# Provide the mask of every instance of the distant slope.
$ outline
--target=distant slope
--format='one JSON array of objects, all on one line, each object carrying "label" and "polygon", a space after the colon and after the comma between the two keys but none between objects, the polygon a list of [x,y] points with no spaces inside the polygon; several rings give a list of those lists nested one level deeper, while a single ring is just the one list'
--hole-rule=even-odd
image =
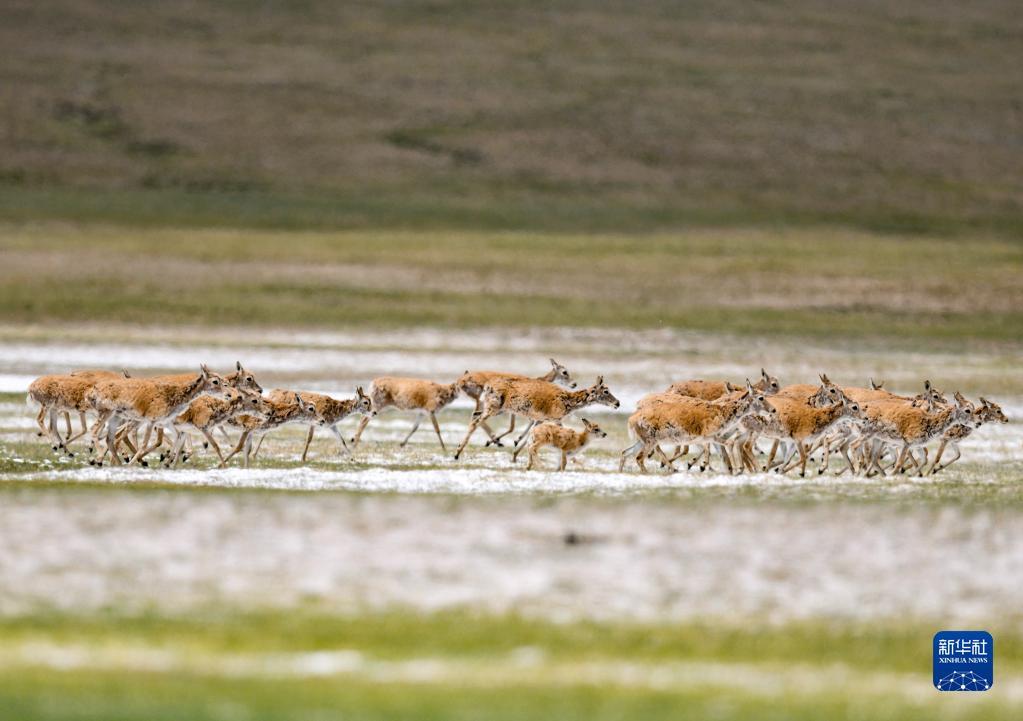
[{"label": "distant slope", "polygon": [[198,0],[186,3],[100,0],[8,0],[0,6],[0,217],[72,216],[167,222],[234,222],[259,225],[447,225],[493,227],[656,227],[688,223],[839,222],[871,227],[939,230],[981,227],[1017,234],[1023,229],[1023,12],[1010,0],[962,3],[915,0],[842,3],[801,0],[678,3],[673,0],[463,2],[260,2]]}]

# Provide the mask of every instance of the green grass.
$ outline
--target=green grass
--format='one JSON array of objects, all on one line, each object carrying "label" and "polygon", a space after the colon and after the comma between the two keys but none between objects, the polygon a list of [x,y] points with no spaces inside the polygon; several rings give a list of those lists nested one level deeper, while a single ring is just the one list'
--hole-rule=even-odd
[{"label": "green grass", "polygon": [[[929,690],[930,641],[935,628],[921,623],[861,625],[820,622],[738,628],[716,625],[553,623],[515,617],[497,617],[456,612],[424,616],[397,612],[339,617],[300,612],[285,614],[197,613],[187,617],[121,616],[78,617],[40,615],[0,620],[4,674],[0,674],[0,704],[19,719],[242,718],[306,719],[311,717],[520,719],[525,718],[601,719],[707,717],[727,719],[834,718],[996,718],[1018,713],[1018,705],[998,693],[999,686],[967,705]],[[270,665],[290,653],[354,651],[376,671],[359,668],[325,676],[267,676]],[[42,667],[18,653],[42,646],[96,655],[97,665],[61,670]],[[999,678],[1009,681],[1023,664],[1018,637],[1011,631],[992,627],[999,644]],[[135,670],[132,659],[149,652],[175,659],[173,670]],[[433,669],[413,680],[402,675],[411,660]],[[687,680],[685,671],[711,668],[712,680]]]},{"label": "green grass", "polygon": [[810,336],[852,340],[875,337],[898,343],[1018,342],[1023,319],[1023,247],[1016,241],[979,236],[968,242],[921,236],[881,236],[832,228],[809,231],[725,229],[656,234],[609,234],[373,231],[319,232],[143,229],[96,225],[0,225],[0,247],[6,258],[0,273],[0,314],[12,323],[68,321],[261,326],[564,326],[650,328],[666,327],[754,335]]},{"label": "green grass", "polygon": [[165,3],[58,0],[46,3],[6,3],[0,10],[0,85],[7,90],[0,122],[0,218],[98,220],[164,225],[323,228],[413,227],[566,230],[674,228],[701,224],[824,223],[907,232],[1023,234],[1016,92],[1021,82],[1019,50],[1023,26],[1014,4],[1003,0],[941,5],[921,0],[823,8],[812,0],[587,3],[571,0],[481,3],[447,1],[341,4],[315,0],[264,5],[204,1],[191,4],[187,18]]}]

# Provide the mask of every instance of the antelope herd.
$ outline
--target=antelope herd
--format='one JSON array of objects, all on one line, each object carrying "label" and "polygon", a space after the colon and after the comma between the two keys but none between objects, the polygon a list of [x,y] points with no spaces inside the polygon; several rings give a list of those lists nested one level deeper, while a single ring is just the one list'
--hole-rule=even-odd
[{"label": "antelope herd", "polygon": [[[578,390],[568,370],[552,358],[550,372],[536,376],[469,370],[449,385],[415,378],[383,377],[374,379],[367,395],[360,386],[352,399],[340,400],[318,393],[278,389],[266,393],[239,361],[234,371],[221,376],[202,364],[198,373],[135,378],[126,371],[80,370],[37,378],[28,389],[28,401],[38,404],[39,435],[49,437],[54,450],[73,457],[70,444],[86,437],[90,464],[148,464],[147,457],[158,451],[160,462],[175,467],[195,452],[191,438],[198,433],[224,466],[240,452],[245,468],[258,453],[265,434],[289,423],[309,428],[301,458],[305,462],[316,427],[326,428],[336,438],[339,453],[351,455],[372,418],[387,407],[416,414],[414,424],[400,444],[403,448],[428,416],[443,451],[447,451],[436,415],[462,393],[476,402],[467,430],[453,457],[458,460],[476,431],[482,428],[488,439],[484,445],[504,446],[502,439],[514,431],[517,416],[527,424],[512,444],[513,461],[526,449],[529,470],[538,464],[538,453],[549,446],[561,452],[559,470],[565,470],[567,460],[607,433],[585,418],[579,431],[562,424],[566,417],[590,405],[620,406],[601,376],[593,385]],[[1009,422],[999,406],[983,397],[972,403],[956,391],[950,400],[927,381],[917,396],[896,395],[870,380],[869,387],[838,386],[822,373],[817,384],[782,385],[762,368],[758,381],[734,385],[728,381],[685,380],[641,398],[627,425],[634,442],[621,453],[619,472],[631,460],[645,473],[647,461],[655,457],[665,472],[674,472],[678,461],[701,471],[711,469],[715,453],[727,473],[798,471],[802,477],[818,455],[817,474],[826,472],[834,454],[840,457],[837,476],[848,471],[868,476],[911,472],[922,476],[943,470],[960,458],[958,443],[986,422]],[[347,442],[337,425],[352,414],[362,416],[354,436]],[[486,422],[504,413],[512,417],[508,429],[498,435]],[[216,440],[216,432],[234,448],[225,454]],[[77,413],[82,427],[74,433],[71,416]],[[955,455],[942,463],[949,446]],[[96,416],[90,429],[88,415]]]}]

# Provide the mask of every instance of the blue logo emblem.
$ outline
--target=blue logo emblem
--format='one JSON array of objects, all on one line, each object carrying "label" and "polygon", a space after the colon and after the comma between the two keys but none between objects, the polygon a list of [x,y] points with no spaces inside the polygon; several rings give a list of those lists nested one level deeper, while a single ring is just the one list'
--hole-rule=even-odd
[{"label": "blue logo emblem", "polygon": [[933,637],[933,682],[938,691],[987,691],[993,684],[993,638],[987,631],[940,631]]}]

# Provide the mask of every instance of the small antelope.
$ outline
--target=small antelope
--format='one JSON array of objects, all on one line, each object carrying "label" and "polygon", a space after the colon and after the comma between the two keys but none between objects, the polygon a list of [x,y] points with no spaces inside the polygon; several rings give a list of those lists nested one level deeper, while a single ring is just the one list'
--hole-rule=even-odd
[{"label": "small antelope", "polygon": [[[339,452],[351,453],[343,437],[337,427],[341,420],[352,414],[373,415],[371,398],[364,393],[363,389],[360,385],[356,390],[356,398],[344,400],[337,400],[327,395],[309,392],[299,392],[299,397],[305,402],[309,402],[315,405],[318,416],[318,423],[310,424],[301,460],[306,461],[308,451],[317,425],[327,428],[339,442]],[[291,391],[275,389],[268,394],[270,399],[277,402],[285,402]]]},{"label": "small antelope", "polygon": [[846,387],[841,390],[851,399],[861,404],[882,401],[906,401],[915,406],[926,406],[929,411],[934,411],[949,404],[942,392],[933,387],[929,380],[924,380],[924,391],[916,396],[904,396],[893,393],[882,388],[883,384],[875,384],[871,378],[871,388]]},{"label": "small antelope", "polygon": [[825,373],[819,374],[821,385],[805,384],[793,384],[781,388],[776,395],[781,398],[785,398],[806,403],[812,406],[821,407],[838,402],[841,396],[841,389],[831,381]]},{"label": "small antelope", "polygon": [[[203,364],[198,375],[183,380],[157,381],[149,379],[121,379],[98,382],[86,394],[87,402],[100,413],[100,422],[96,425],[97,432],[105,422],[107,429],[107,447],[103,454],[110,453],[115,464],[122,464],[117,452],[117,430],[123,421],[145,423],[146,429],[145,438],[128,464],[134,464],[140,461],[162,441],[163,427],[183,412],[193,400],[203,395],[223,396],[226,383],[222,377],[211,371]],[[158,427],[159,442],[151,448],[147,446],[153,427]]]},{"label": "small antelope", "polygon": [[474,413],[465,437],[453,457],[458,459],[475,431],[486,420],[502,413],[515,413],[531,420],[526,429],[527,433],[536,423],[549,420],[559,421],[569,414],[587,405],[600,404],[618,408],[621,404],[610,392],[602,376],[598,376],[595,384],[589,388],[572,391],[545,381],[531,380],[498,380],[485,388],[482,395],[482,411]]},{"label": "small antelope", "polygon": [[189,430],[197,431],[203,435],[216,453],[220,462],[224,463],[224,456],[212,434],[213,429],[228,421],[244,414],[264,421],[271,410],[270,403],[260,395],[227,387],[224,398],[203,396],[193,401],[184,412],[175,418],[173,425],[177,435],[174,445],[167,459],[167,466],[175,466],[179,463],[187,436]]},{"label": "small antelope", "polygon": [[228,423],[242,428],[242,432],[237,445],[229,455],[220,464],[223,468],[228,461],[243,450],[243,466],[247,469],[252,452],[252,443],[254,438],[261,438],[267,433],[286,424],[308,424],[319,420],[315,403],[303,400],[299,393],[292,393],[291,397],[281,401],[270,399],[263,399],[267,405],[265,417],[261,418],[251,415],[242,415],[229,419]]},{"label": "small antelope", "polygon": [[418,428],[423,418],[429,416],[443,451],[446,450],[437,419],[435,414],[446,407],[459,395],[459,381],[449,384],[442,384],[422,379],[393,377],[381,377],[373,380],[370,391],[373,413],[362,418],[352,441],[352,448],[357,447],[362,434],[372,415],[390,407],[406,411],[415,411],[417,415],[411,430],[399,446],[404,447]]},{"label": "small antelope", "polygon": [[[461,392],[474,399],[475,403],[474,413],[479,412],[481,407],[480,397],[485,387],[497,380],[528,380],[527,376],[516,374],[487,371],[467,371],[457,381]],[[567,368],[559,363],[555,359],[549,358],[552,369],[545,374],[533,379],[556,383],[572,389],[576,388],[576,384],[573,380]],[[485,422],[481,425],[490,438],[485,445],[491,445],[502,446],[501,439],[514,431],[516,417],[513,413],[508,429],[503,433],[496,436]]]},{"label": "small antelope", "polygon": [[[568,457],[573,456],[585,448],[593,437],[603,438],[608,435],[596,425],[582,417],[583,431],[577,431],[554,422],[549,421],[538,424],[532,428],[528,445],[528,462],[526,470],[531,470],[538,462],[538,454],[541,449],[548,446],[558,448],[561,454],[560,464],[558,470],[563,472],[566,468]],[[513,454],[513,461],[517,459],[518,454],[524,445]]]},{"label": "small antelope", "polygon": [[[223,376],[226,385],[241,390],[261,394],[263,389],[252,374],[243,367],[239,360],[236,363],[236,370]],[[194,377],[193,374],[172,374],[153,376],[147,380],[152,380],[166,382],[174,382],[188,380]]]}]

